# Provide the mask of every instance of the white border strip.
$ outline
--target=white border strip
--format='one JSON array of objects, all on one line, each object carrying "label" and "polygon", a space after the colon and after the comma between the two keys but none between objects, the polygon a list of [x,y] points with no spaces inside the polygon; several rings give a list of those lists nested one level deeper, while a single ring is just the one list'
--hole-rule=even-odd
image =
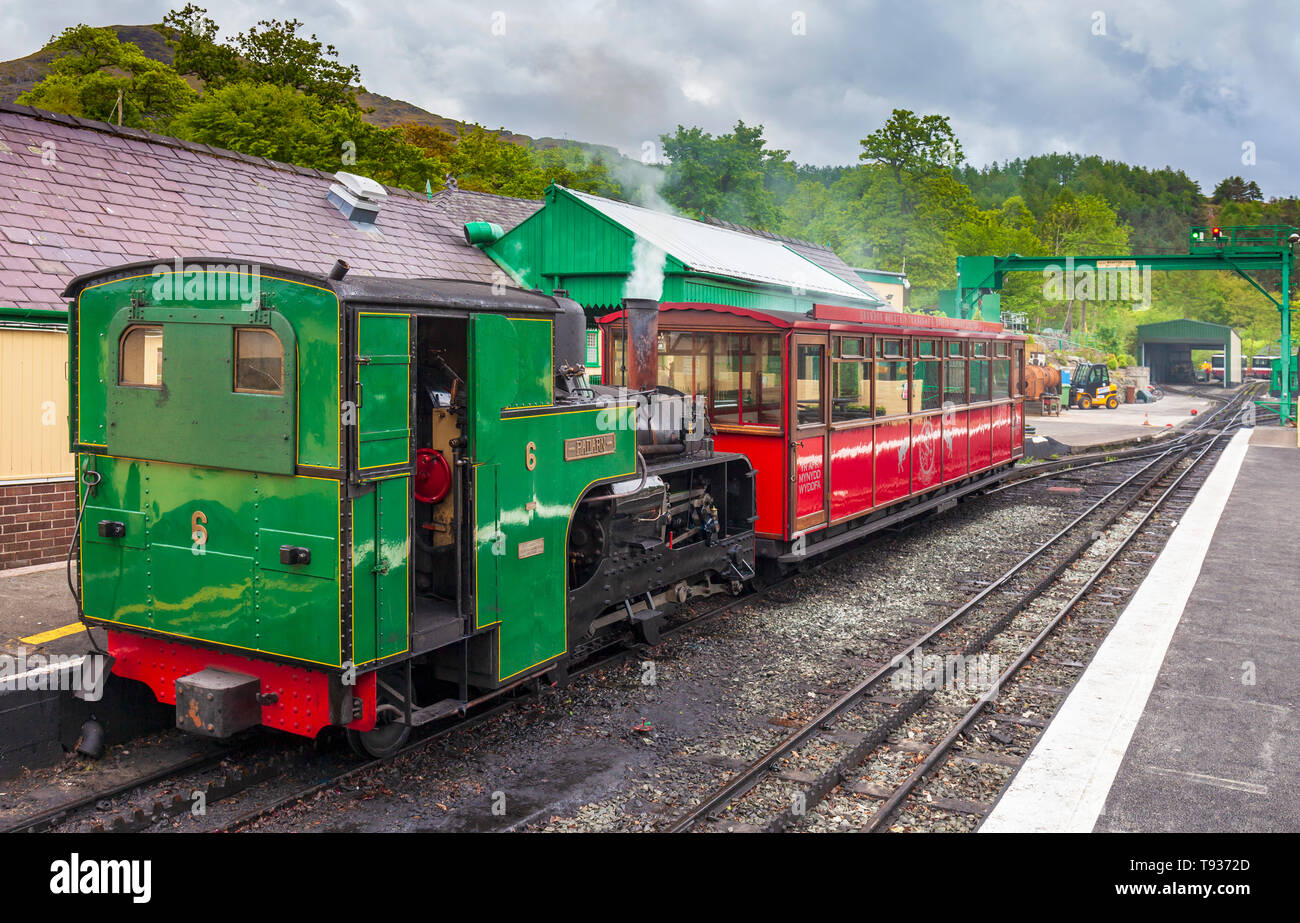
[{"label": "white border strip", "polygon": [[1235,483],[1253,431],[1243,428],[1233,437],[1145,579],[1012,782],[980,828],[980,832],[1091,832],[1101,813],[1188,600],[1222,512]]}]

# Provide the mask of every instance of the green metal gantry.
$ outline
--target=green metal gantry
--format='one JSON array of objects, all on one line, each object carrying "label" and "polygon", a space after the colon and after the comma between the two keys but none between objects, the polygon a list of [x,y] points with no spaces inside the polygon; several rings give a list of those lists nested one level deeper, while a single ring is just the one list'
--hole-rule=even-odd
[{"label": "green metal gantry", "polygon": [[[1289,356],[1291,348],[1290,283],[1295,244],[1300,243],[1300,232],[1290,226],[1251,226],[1223,227],[1197,226],[1190,229],[1188,254],[1029,257],[1012,254],[1006,257],[984,256],[958,257],[957,309],[960,317],[970,317],[977,313],[982,296],[1001,290],[1004,273],[1016,271],[1059,272],[1067,269],[1076,273],[1092,271],[1097,278],[1106,273],[1121,274],[1127,270],[1177,271],[1182,270],[1235,272],[1268,298],[1280,311],[1282,351]],[[1275,297],[1246,271],[1251,269],[1281,271],[1280,299]],[[1288,376],[1283,376],[1278,411],[1284,423],[1295,418],[1295,410]],[[1256,403],[1272,405],[1272,401],[1260,398]]]}]

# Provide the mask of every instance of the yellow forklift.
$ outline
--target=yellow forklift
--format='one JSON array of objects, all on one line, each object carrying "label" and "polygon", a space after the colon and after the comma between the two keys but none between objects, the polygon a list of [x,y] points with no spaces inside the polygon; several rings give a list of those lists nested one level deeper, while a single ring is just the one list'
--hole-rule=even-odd
[{"label": "yellow forklift", "polygon": [[1071,375],[1068,398],[1069,406],[1085,410],[1102,406],[1115,410],[1120,404],[1116,385],[1110,380],[1108,366],[1103,363],[1092,363],[1080,361],[1075,367]]}]

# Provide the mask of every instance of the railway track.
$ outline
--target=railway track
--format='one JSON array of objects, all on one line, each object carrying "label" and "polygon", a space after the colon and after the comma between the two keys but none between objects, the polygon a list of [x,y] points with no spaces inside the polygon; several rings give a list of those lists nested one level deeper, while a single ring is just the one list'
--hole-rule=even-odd
[{"label": "railway track", "polygon": [[[7,830],[95,829],[125,831],[149,829],[164,820],[191,812],[194,792],[177,795],[175,780],[180,777],[218,767],[222,770],[196,788],[210,806],[233,798],[287,773],[292,767],[301,770],[297,775],[315,776],[317,781],[286,794],[275,795],[214,828],[229,832],[246,828],[290,805],[312,798],[321,791],[358,780],[396,757],[413,754],[451,733],[469,729],[540,693],[540,682],[534,679],[520,684],[517,693],[493,701],[476,703],[466,715],[436,724],[393,756],[358,764],[350,760],[340,769],[338,756],[300,747],[266,756],[253,750],[214,754],[178,764],[11,824]],[[1178,448],[1202,443],[1213,420],[1209,414],[1197,426],[1154,451],[1150,447],[1090,457],[1082,455],[1048,471],[1020,480],[1011,487],[1074,469],[1165,458]],[[735,597],[663,629],[664,639],[697,629],[712,620],[778,589],[795,578],[793,574],[757,591]],[[642,654],[645,647],[637,646],[598,653],[569,674],[572,679]],[[819,568],[853,552],[856,542],[817,562]],[[105,814],[102,803],[120,799],[129,806]],[[934,630],[921,639],[925,643],[941,629]],[[983,598],[993,587],[987,587],[977,599]]]},{"label": "railway track", "polygon": [[[864,829],[881,829],[918,792],[919,785],[947,760],[956,745],[1067,618],[1092,592],[1109,589],[1111,608],[1133,591],[1130,586],[1117,593],[1105,582],[1125,555],[1153,558],[1173,527],[1157,515],[1179,516],[1199,487],[1198,474],[1242,413],[1245,392],[1204,420],[1204,438],[1180,439],[1132,473],[1044,543],[820,712],[676,819],[668,830],[782,830],[800,827],[813,809],[832,794],[881,800]],[[913,682],[921,672],[914,668],[899,683],[901,665],[927,662],[927,653],[945,665],[967,663],[979,655],[1015,649],[1010,663],[971,704],[958,705],[942,683]],[[870,760],[900,748],[915,762],[905,776],[885,787],[872,777]],[[988,805],[947,798],[951,811],[979,815]],[[1017,763],[1004,753],[991,760],[1009,770]],[[946,729],[934,744],[920,742],[935,737],[936,724]],[[1077,657],[1066,661],[1081,670],[1084,662]],[[1212,436],[1207,427],[1218,421]]]},{"label": "railway track", "polygon": [[[464,716],[435,723],[392,756],[359,763],[342,748],[321,752],[309,746],[293,745],[267,749],[265,737],[222,751],[183,758],[130,779],[0,825],[0,833],[81,830],[111,832],[136,832],[149,829],[164,821],[193,813],[196,802],[213,807],[288,774],[323,777],[307,786],[271,798],[220,823],[214,829],[223,833],[242,829],[288,805],[311,798],[320,791],[358,779],[398,757],[412,754],[453,733],[469,730],[537,695],[542,685],[539,678],[517,683],[514,693],[472,703]],[[746,594],[723,602],[665,628],[660,634],[664,640],[691,630],[754,600],[754,594]],[[567,675],[571,680],[644,653],[644,645],[599,651]],[[790,578],[771,584],[773,589],[785,584]]]}]

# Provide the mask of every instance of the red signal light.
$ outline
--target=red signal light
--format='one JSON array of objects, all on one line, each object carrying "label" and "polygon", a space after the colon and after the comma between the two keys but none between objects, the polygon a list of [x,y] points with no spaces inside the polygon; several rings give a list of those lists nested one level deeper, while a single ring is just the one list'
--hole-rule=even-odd
[{"label": "red signal light", "polygon": [[1212,238],[1215,240],[1219,240],[1222,236],[1222,232],[1220,228],[1214,227],[1212,230]]}]

